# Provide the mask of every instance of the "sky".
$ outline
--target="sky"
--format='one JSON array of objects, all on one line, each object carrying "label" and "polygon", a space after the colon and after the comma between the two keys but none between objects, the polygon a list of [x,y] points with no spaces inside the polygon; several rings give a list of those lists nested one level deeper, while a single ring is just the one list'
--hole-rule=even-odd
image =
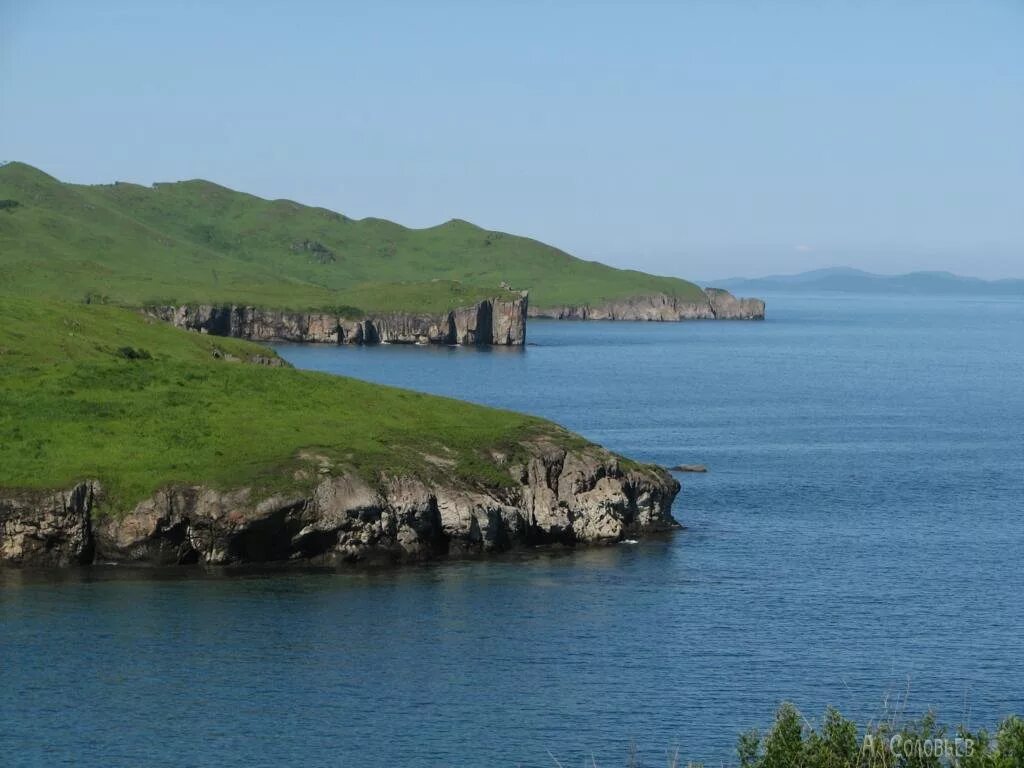
[{"label": "sky", "polygon": [[888,273],[939,268],[984,277],[1024,277],[1024,0],[974,0],[631,2],[302,2],[148,2],[0,0],[0,160],[26,161],[64,180],[85,183],[203,178],[259,195],[324,206],[354,217],[379,216],[420,228],[456,218],[550,242],[582,258],[701,280],[844,265]]}]

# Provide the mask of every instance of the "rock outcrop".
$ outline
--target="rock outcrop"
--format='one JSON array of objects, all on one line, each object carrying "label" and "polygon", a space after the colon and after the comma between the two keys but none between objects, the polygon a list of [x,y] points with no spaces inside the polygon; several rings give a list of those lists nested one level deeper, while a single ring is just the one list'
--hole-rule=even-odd
[{"label": "rock outcrop", "polygon": [[528,296],[526,292],[510,291],[507,295],[483,300],[473,306],[454,309],[444,314],[382,313],[354,319],[331,313],[272,310],[240,305],[189,305],[148,307],[145,313],[179,327],[210,334],[262,341],[314,342],[336,344],[365,344],[388,343],[521,346],[525,343]]},{"label": "rock outcrop", "polygon": [[678,321],[687,320],[764,320],[766,306],[762,300],[750,298],[738,298],[723,289],[706,288],[703,301],[682,301],[675,297],[662,293],[639,296],[593,305],[566,305],[550,307],[529,307],[528,313],[529,317],[582,320]]},{"label": "rock outcrop", "polygon": [[96,504],[98,485],[91,482],[82,482],[66,491],[51,493],[10,494],[0,489],[0,563],[28,564],[42,566],[64,566],[92,562],[95,550],[92,528],[92,512]]},{"label": "rock outcrop", "polygon": [[705,292],[716,319],[759,320],[763,320],[765,316],[765,304],[763,300],[752,298],[737,298],[725,289],[706,288]]},{"label": "rock outcrop", "polygon": [[409,477],[384,475],[371,482],[351,472],[320,469],[308,492],[261,497],[248,487],[225,491],[199,486],[177,486],[164,489],[120,516],[103,510],[103,491],[98,481],[86,480],[61,493],[18,493],[0,490],[0,563],[36,566],[61,566],[99,562],[140,563],[161,565],[203,563],[216,565],[277,561],[299,561],[332,564],[367,562],[409,562],[503,551],[516,547],[555,543],[568,545],[610,543],[676,527],[670,509],[680,484],[661,468],[627,463],[597,446],[569,451],[550,442],[536,441],[526,446],[526,459],[503,467],[510,481],[480,488],[452,481],[434,482]]}]

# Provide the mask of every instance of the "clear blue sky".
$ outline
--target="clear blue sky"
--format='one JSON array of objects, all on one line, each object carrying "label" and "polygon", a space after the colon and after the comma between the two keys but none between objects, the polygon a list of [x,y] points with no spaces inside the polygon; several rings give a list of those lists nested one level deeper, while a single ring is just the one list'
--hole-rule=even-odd
[{"label": "clear blue sky", "polygon": [[843,264],[888,272],[932,267],[985,276],[1024,276],[1024,4],[1021,0],[769,2],[765,0],[673,3],[465,2],[63,2],[0,0],[0,160],[23,159],[65,180],[92,183],[121,179],[143,183],[200,177],[265,196],[323,205],[355,217],[375,215],[422,227],[456,217],[552,242],[582,257],[696,278],[751,275]]}]

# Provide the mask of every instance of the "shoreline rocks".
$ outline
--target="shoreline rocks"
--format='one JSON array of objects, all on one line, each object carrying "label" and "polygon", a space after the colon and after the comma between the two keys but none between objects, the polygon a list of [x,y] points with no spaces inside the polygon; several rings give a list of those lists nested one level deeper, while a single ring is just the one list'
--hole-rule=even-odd
[{"label": "shoreline rocks", "polygon": [[760,299],[736,297],[724,289],[706,288],[704,301],[681,301],[664,293],[638,296],[597,305],[529,306],[527,291],[508,291],[508,297],[499,296],[440,314],[395,312],[373,314],[357,319],[330,312],[275,310],[246,305],[164,305],[144,308],[144,314],[188,330],[255,341],[367,345],[381,343],[498,346],[525,346],[527,317],[576,320],[618,320],[670,322],[688,320],[764,320],[766,304]]},{"label": "shoreline rocks", "polygon": [[310,342],[336,344],[370,344],[385,343],[518,346],[525,345],[528,295],[526,291],[483,300],[472,306],[457,308],[441,314],[382,313],[354,319],[327,312],[308,312],[264,309],[245,305],[170,305],[150,307],[143,311],[148,315],[185,329],[216,335],[259,341]]},{"label": "shoreline rocks", "polygon": [[637,296],[596,305],[566,305],[550,307],[528,307],[528,317],[577,320],[619,320],[668,322],[690,320],[763,320],[765,316],[765,302],[754,298],[737,298],[724,289],[705,288],[705,301],[682,301],[666,294],[654,294]]},{"label": "shoreline rocks", "polygon": [[551,544],[574,545],[609,544],[679,527],[670,510],[680,484],[661,468],[627,463],[597,446],[570,451],[544,441],[530,443],[526,461],[506,467],[511,483],[486,488],[383,474],[375,483],[350,472],[321,475],[310,491],[261,497],[248,487],[224,491],[202,486],[176,486],[162,489],[121,516],[103,510],[103,489],[97,480],[85,480],[59,492],[17,492],[0,489],[0,564],[49,567],[110,563],[161,565],[221,565],[290,561],[334,565],[375,562],[405,563],[502,552],[517,548]]}]

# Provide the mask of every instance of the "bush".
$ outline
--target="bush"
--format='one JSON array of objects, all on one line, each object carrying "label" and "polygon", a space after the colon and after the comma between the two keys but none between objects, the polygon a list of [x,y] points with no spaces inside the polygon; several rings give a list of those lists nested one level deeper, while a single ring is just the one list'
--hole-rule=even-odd
[{"label": "bush", "polygon": [[[1015,715],[1006,718],[992,735],[984,730],[948,729],[938,724],[934,714],[929,713],[918,719],[898,725],[896,716],[869,724],[862,730],[851,720],[844,717],[835,709],[829,708],[817,727],[805,719],[792,703],[784,703],[777,709],[772,727],[764,735],[755,730],[741,734],[737,743],[738,768],[1024,768],[1024,719]],[[677,751],[669,754],[668,768],[702,768],[703,764],[683,761]],[[630,768],[642,768],[641,760],[632,744],[626,765]],[[592,757],[588,764],[597,767]],[[553,756],[555,766],[562,765]]]},{"label": "bush", "polygon": [[938,724],[933,713],[898,726],[894,719],[867,725],[860,739],[858,726],[834,709],[827,710],[820,726],[816,728],[805,720],[791,703],[780,706],[770,731],[762,737],[756,732],[748,732],[740,737],[737,747],[739,765],[744,768],[1021,768],[1024,764],[1024,720],[1014,715],[1004,720],[993,735],[983,730],[970,732],[963,728],[952,730]]},{"label": "bush", "polygon": [[150,352],[144,349],[138,349],[128,346],[124,346],[117,349],[117,355],[123,358],[131,360],[149,360],[153,358]]}]

